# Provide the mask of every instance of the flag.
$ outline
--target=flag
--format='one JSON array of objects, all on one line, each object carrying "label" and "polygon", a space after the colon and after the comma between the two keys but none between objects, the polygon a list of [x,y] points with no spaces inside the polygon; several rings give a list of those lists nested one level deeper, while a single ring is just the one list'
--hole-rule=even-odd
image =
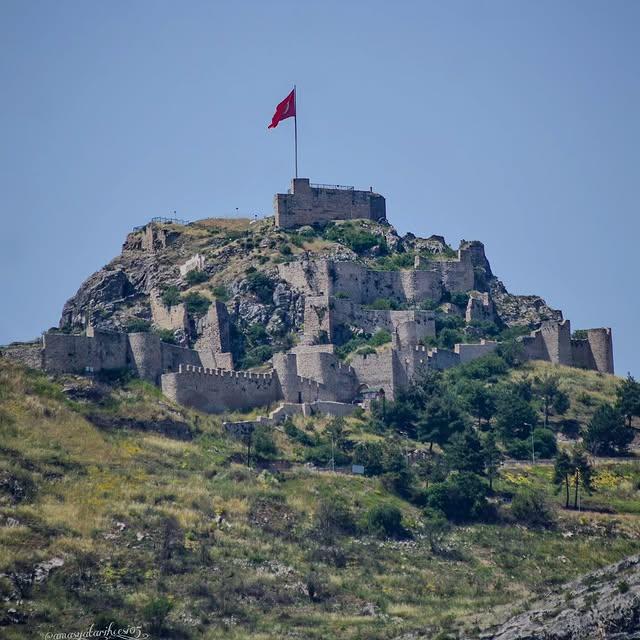
[{"label": "flag", "polygon": [[269,129],[274,128],[283,120],[292,117],[296,117],[296,106],[295,87],[288,96],[281,102],[277,106],[270,125],[268,127]]}]

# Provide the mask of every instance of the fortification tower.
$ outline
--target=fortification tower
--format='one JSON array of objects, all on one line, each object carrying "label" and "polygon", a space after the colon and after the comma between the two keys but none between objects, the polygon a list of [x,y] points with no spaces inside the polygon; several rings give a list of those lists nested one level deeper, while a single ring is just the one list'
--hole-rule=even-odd
[{"label": "fortification tower", "polygon": [[310,184],[309,178],[293,178],[288,194],[276,194],[274,198],[274,211],[276,227],[287,228],[335,220],[366,219],[377,221],[386,218],[386,201],[382,195],[369,191],[359,191],[349,186]]}]

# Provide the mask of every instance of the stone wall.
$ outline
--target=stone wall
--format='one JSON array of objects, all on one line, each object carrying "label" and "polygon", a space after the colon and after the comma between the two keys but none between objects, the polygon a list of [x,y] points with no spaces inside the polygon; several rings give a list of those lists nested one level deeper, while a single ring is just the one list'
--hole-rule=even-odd
[{"label": "stone wall", "polygon": [[191,270],[200,271],[204,270],[205,266],[205,259],[203,255],[199,254],[196,254],[179,266],[180,275],[184,278]]},{"label": "stone wall", "polygon": [[600,372],[614,374],[614,369],[613,349],[612,340],[612,333],[610,328],[587,329],[587,337],[591,350],[596,368]]},{"label": "stone wall", "polygon": [[356,393],[355,382],[355,375],[353,369],[340,361],[334,354],[314,350],[307,352],[297,352],[296,357],[296,367],[298,376],[319,382],[326,388],[326,397],[338,402],[351,402]]},{"label": "stone wall", "polygon": [[43,355],[42,340],[40,339],[30,343],[14,343],[0,348],[0,357],[19,363],[30,368],[39,369],[43,369]]},{"label": "stone wall", "polygon": [[164,394],[173,401],[209,413],[217,413],[225,411],[244,410],[260,406],[266,406],[280,399],[279,381],[271,374],[256,374],[248,372],[231,371],[208,369],[186,365],[180,367],[177,372],[162,374],[161,379],[161,387]]},{"label": "stone wall", "polygon": [[274,211],[276,227],[286,228],[338,220],[363,219],[378,220],[386,218],[386,206],[384,197],[371,191],[359,191],[349,188],[316,187],[311,185],[308,178],[294,178],[288,194],[277,194],[274,198]]},{"label": "stone wall", "polygon": [[354,370],[359,390],[364,387],[374,390],[383,389],[387,398],[393,399],[398,388],[408,382],[405,370],[398,359],[398,354],[395,350],[388,348],[372,354],[355,354],[351,357],[350,366]]},{"label": "stone wall", "polygon": [[234,369],[231,351],[230,328],[227,307],[216,298],[209,307],[207,314],[198,320],[197,327],[197,332],[200,336],[194,346],[201,354],[204,365],[210,368],[223,368]]},{"label": "stone wall", "polygon": [[459,343],[454,345],[454,351],[459,357],[459,363],[464,364],[471,361],[489,354],[497,348],[498,342],[482,340],[476,344]]},{"label": "stone wall", "polygon": [[150,294],[150,302],[153,324],[160,328],[174,331],[178,330],[187,331],[189,326],[188,317],[185,305],[182,303],[177,304],[167,308],[162,301],[158,291],[153,290]]},{"label": "stone wall", "polygon": [[127,334],[101,331],[93,331],[90,327],[87,331],[89,335],[83,336],[52,332],[43,334],[43,368],[47,371],[53,373],[70,373],[81,374],[87,371],[115,370],[124,368],[128,365],[127,354]]},{"label": "stone wall", "polygon": [[331,285],[332,276],[331,274],[332,262],[328,260],[319,259],[317,260],[302,260],[288,263],[284,263],[277,265],[278,273],[279,277],[286,282],[293,288],[302,293],[310,296],[317,295],[324,296],[328,295]]}]

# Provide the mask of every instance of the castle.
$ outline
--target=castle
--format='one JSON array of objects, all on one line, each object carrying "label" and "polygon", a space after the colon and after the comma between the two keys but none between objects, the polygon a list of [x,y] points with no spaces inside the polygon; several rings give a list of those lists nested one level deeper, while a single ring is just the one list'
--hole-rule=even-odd
[{"label": "castle", "polygon": [[[391,399],[421,369],[446,369],[484,356],[496,349],[499,343],[487,340],[455,344],[452,349],[422,347],[424,339],[436,337],[436,312],[418,309],[425,300],[439,301],[455,293],[469,296],[463,319],[467,322],[491,320],[496,315],[490,293],[481,290],[490,271],[482,243],[462,241],[455,256],[437,260],[423,260],[416,256],[414,268],[390,271],[374,270],[359,262],[326,257],[278,263],[278,278],[304,297],[304,329],[297,345],[285,352],[274,353],[270,372],[235,371],[231,350],[229,316],[225,304],[215,299],[204,316],[198,320],[199,338],[193,349],[170,344],[151,332],[124,333],[99,330],[89,324],[83,336],[55,331],[45,332],[40,343],[5,347],[0,353],[52,373],[90,374],[106,370],[129,369],[141,378],[160,386],[165,395],[176,402],[211,413],[280,404],[279,416],[300,412],[319,411],[341,415],[351,413],[357,401],[374,392]],[[308,179],[295,178],[289,193],[274,196],[275,225],[286,229],[336,220],[365,219],[378,221],[386,219],[385,197],[372,192],[334,186],[311,185]],[[588,329],[580,340],[572,337],[569,320],[543,321],[538,329],[520,339],[524,356],[613,374],[613,355],[611,329]],[[347,324],[369,335],[385,329],[392,341],[382,348],[353,353],[347,365],[335,353],[338,332]],[[188,327],[184,305],[166,307],[157,292],[151,292],[150,303],[154,326],[175,331]],[[130,250],[149,253],[161,249],[171,233],[151,223],[126,241]],[[182,277],[192,269],[204,269],[205,257],[196,253],[178,268]],[[403,310],[372,309],[370,304],[382,298],[396,302]]]}]

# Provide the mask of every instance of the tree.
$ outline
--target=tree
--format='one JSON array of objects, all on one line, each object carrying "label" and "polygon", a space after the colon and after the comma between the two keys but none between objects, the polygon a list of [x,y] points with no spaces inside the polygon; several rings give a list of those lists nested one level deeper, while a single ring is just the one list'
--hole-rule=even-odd
[{"label": "tree", "polygon": [[425,495],[426,506],[444,513],[449,520],[461,522],[476,519],[484,515],[486,511],[487,503],[486,497],[487,487],[477,475],[467,472],[451,474],[444,482],[434,484],[426,490]]},{"label": "tree", "polygon": [[557,450],[557,445],[555,433],[547,428],[536,428],[533,433],[534,449],[536,458],[550,458],[554,456]]},{"label": "tree", "polygon": [[616,391],[617,399],[617,406],[626,419],[628,428],[632,426],[632,417],[640,417],[640,383],[635,381],[634,377],[628,374],[627,378],[622,382]]},{"label": "tree", "polygon": [[402,524],[402,513],[396,506],[389,504],[380,504],[371,508],[367,515],[367,523],[370,532],[381,537],[403,537],[406,532]]},{"label": "tree", "polygon": [[483,450],[485,468],[487,476],[489,480],[489,488],[490,492],[493,492],[493,480],[497,477],[499,468],[504,457],[502,452],[497,446],[496,440],[493,431],[490,431],[485,438]]},{"label": "tree", "polygon": [[548,374],[542,377],[535,377],[533,386],[534,392],[539,395],[542,401],[542,408],[544,419],[544,427],[547,428],[549,416],[552,408],[559,414],[563,414],[568,410],[570,403],[568,395],[560,389],[558,376]]},{"label": "tree", "polygon": [[591,485],[592,469],[587,457],[583,450],[575,446],[571,456],[571,463],[573,470],[574,498],[574,509],[578,508],[579,491],[581,487],[588,491],[591,491]]},{"label": "tree", "polygon": [[573,471],[571,459],[570,455],[565,451],[560,451],[556,457],[554,467],[554,473],[553,482],[559,486],[564,485],[566,494],[565,508],[569,508],[570,490],[570,478]]},{"label": "tree", "polygon": [[625,425],[623,414],[616,407],[606,404],[597,408],[587,428],[584,438],[585,445],[590,452],[595,455],[604,453],[613,454],[620,454],[625,452],[634,438],[634,430]]},{"label": "tree", "polygon": [[429,542],[430,548],[433,553],[440,553],[442,550],[442,544],[451,530],[451,525],[442,511],[430,508],[425,508],[423,512],[423,523],[426,535]]},{"label": "tree", "polygon": [[500,393],[497,403],[496,420],[495,424],[498,432],[504,441],[514,439],[524,439],[528,437],[537,420],[536,413],[530,402],[522,398],[521,395],[513,390],[507,390]]},{"label": "tree", "polygon": [[540,527],[545,528],[550,527],[554,524],[555,520],[552,508],[544,492],[529,488],[521,488],[515,494],[511,503],[511,513],[517,521],[532,527]]},{"label": "tree", "polygon": [[485,458],[482,443],[475,430],[471,427],[467,426],[462,432],[455,433],[445,445],[444,448],[445,459],[450,469],[456,471],[464,471],[482,475],[485,468]]},{"label": "tree", "polygon": [[417,428],[418,437],[421,441],[430,443],[429,451],[432,452],[434,443],[441,445],[448,441],[452,434],[464,428],[464,422],[461,413],[454,400],[450,397],[437,396],[430,400],[418,419]]},{"label": "tree", "polygon": [[462,392],[467,409],[472,416],[476,419],[478,428],[482,427],[482,420],[489,421],[494,414],[496,408],[494,395],[489,386],[477,381],[471,381],[463,388]]}]

